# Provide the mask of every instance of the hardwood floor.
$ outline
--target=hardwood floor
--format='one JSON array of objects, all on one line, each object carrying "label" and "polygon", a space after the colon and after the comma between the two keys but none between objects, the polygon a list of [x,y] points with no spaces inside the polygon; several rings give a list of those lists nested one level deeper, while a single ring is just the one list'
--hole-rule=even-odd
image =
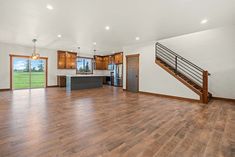
[{"label": "hardwood floor", "polygon": [[235,104],[231,102],[227,102],[219,100],[214,100],[206,106],[202,104],[157,97],[149,95],[124,92],[120,88],[104,87],[105,88],[79,91],[74,91],[66,94],[65,89],[55,88],[11,91],[0,92],[0,156],[5,157],[100,157],[201,157],[235,157]]}]

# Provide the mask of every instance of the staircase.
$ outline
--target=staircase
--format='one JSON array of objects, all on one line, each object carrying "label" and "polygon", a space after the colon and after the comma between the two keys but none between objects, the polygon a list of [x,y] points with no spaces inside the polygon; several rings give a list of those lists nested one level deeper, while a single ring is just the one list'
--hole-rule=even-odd
[{"label": "staircase", "polygon": [[185,85],[193,91],[200,96],[200,102],[204,103],[208,103],[212,96],[212,94],[208,92],[208,76],[210,76],[211,75],[207,72],[209,71],[204,70],[181,56],[177,54],[163,45],[159,43],[156,43],[156,64],[157,64]]}]

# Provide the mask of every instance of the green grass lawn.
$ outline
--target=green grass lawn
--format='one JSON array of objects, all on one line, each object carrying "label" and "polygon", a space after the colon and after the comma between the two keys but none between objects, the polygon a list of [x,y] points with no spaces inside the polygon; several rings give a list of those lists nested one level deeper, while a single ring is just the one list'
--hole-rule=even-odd
[{"label": "green grass lawn", "polygon": [[[16,89],[21,89],[30,88],[30,83],[29,85],[30,80],[29,76],[29,72],[14,72],[13,77],[13,88]],[[32,72],[31,79],[32,85],[31,83],[31,88],[43,88],[45,85],[45,73],[43,72]]]}]

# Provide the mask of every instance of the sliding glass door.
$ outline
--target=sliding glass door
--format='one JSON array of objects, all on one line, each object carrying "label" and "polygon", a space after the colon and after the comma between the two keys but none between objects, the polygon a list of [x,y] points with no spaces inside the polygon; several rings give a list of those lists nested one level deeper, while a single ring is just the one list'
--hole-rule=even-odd
[{"label": "sliding glass door", "polygon": [[13,75],[12,73],[13,78],[12,79],[12,83],[13,89],[18,89],[37,88],[44,88],[46,85],[46,60],[43,59],[33,60],[28,57],[14,57],[13,60],[12,64],[13,64],[12,68]]},{"label": "sliding glass door", "polygon": [[31,83],[31,88],[44,88],[45,86],[46,77],[45,68],[45,60],[39,59],[37,60],[30,60],[31,64],[30,65],[31,70],[30,74],[31,78],[30,85]]},{"label": "sliding glass door", "polygon": [[27,58],[14,58],[13,63],[13,89],[21,89],[30,88],[30,60]]}]

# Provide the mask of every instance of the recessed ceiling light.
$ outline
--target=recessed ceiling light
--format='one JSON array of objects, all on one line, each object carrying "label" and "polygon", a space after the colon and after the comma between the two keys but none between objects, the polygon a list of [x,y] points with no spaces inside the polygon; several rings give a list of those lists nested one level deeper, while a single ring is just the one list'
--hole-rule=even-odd
[{"label": "recessed ceiling light", "polygon": [[53,10],[54,9],[52,5],[48,4],[47,4],[46,8],[50,10]]},{"label": "recessed ceiling light", "polygon": [[203,19],[201,22],[201,24],[205,24],[209,21],[207,19]]},{"label": "recessed ceiling light", "polygon": [[140,37],[139,37],[134,38],[138,41],[139,39],[140,41]]},{"label": "recessed ceiling light", "polygon": [[56,36],[59,38],[61,38],[63,36],[60,34]]},{"label": "recessed ceiling light", "polygon": [[106,30],[110,30],[110,27],[108,26],[105,27]]},{"label": "recessed ceiling light", "polygon": [[95,42],[93,42],[93,45],[97,45],[97,43]]}]

